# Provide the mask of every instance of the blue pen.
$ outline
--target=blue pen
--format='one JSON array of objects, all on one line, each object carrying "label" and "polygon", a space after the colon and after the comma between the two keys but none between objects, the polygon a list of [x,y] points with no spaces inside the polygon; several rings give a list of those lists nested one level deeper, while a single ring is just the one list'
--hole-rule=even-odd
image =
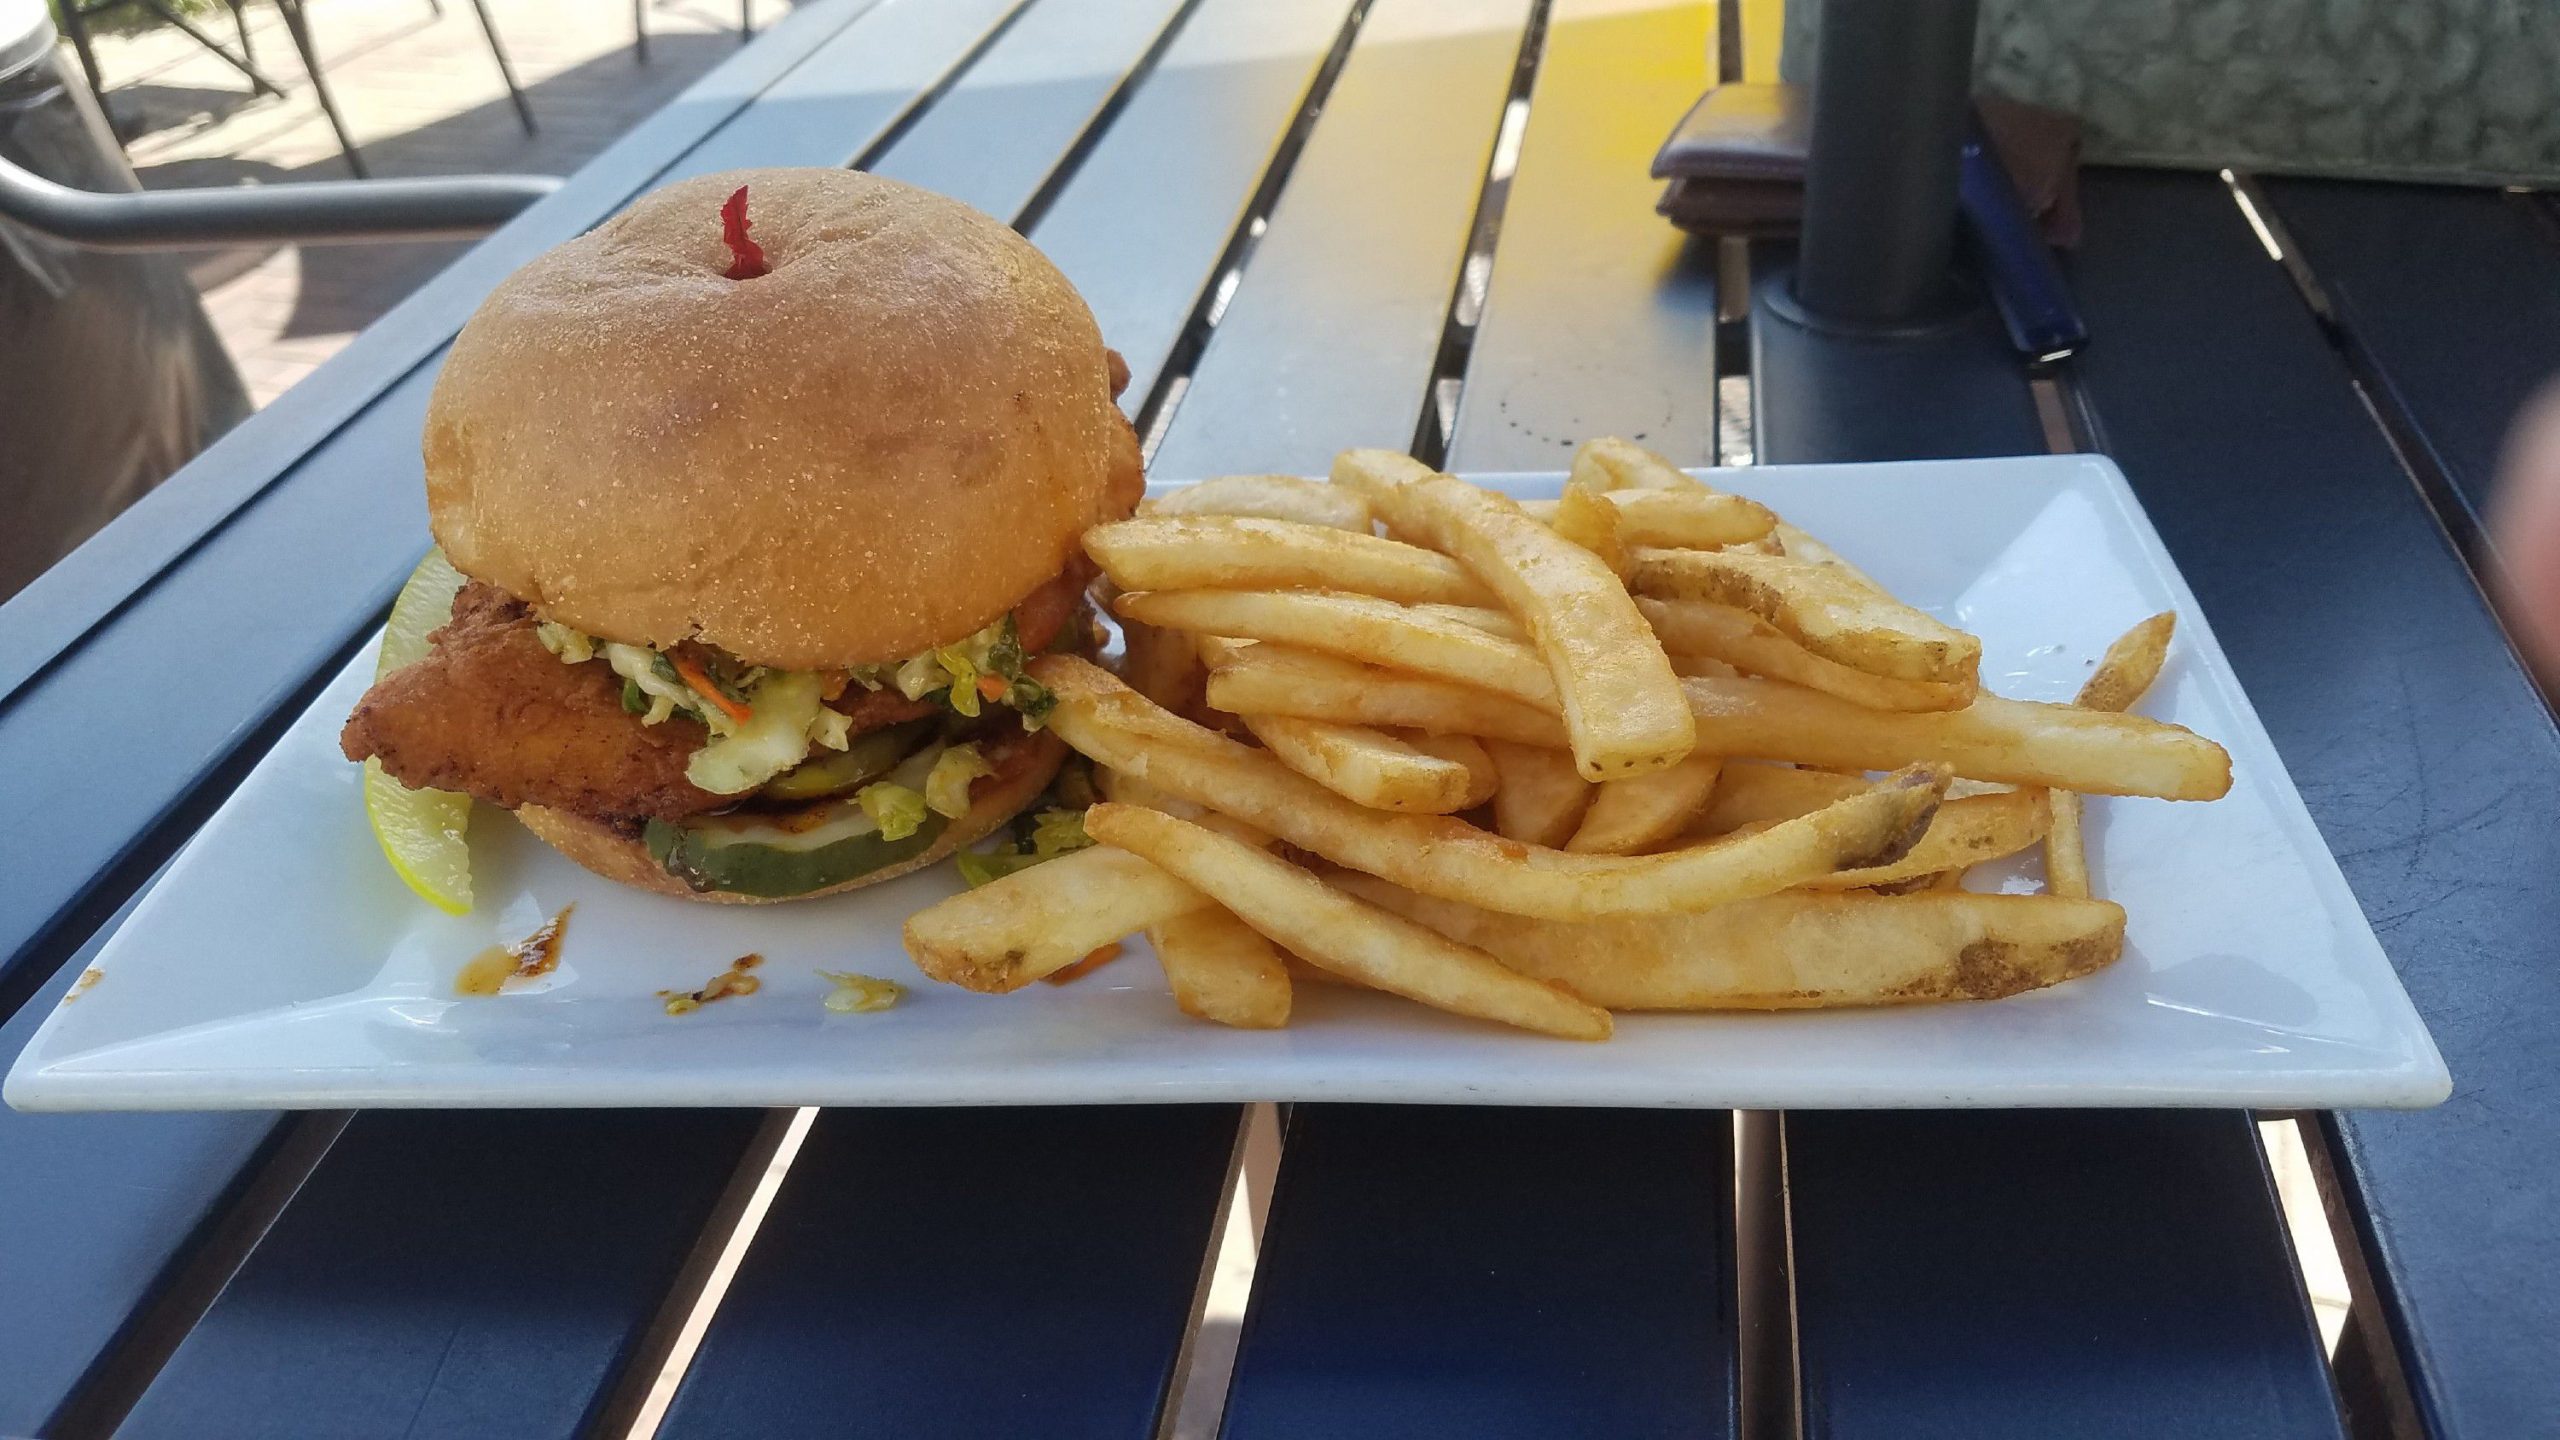
[{"label": "blue pen", "polygon": [[2065,358],[2087,343],[2088,334],[2058,266],[1977,119],[1971,122],[1963,149],[1959,185],[1961,210],[1973,237],[1992,292],[2015,348],[2035,362],[2048,363]]}]

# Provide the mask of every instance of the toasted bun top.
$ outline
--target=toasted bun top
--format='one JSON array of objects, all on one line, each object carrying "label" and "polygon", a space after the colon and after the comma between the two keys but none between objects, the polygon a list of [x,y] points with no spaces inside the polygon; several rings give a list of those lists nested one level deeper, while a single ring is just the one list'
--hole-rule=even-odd
[{"label": "toasted bun top", "polygon": [[[1088,308],[1053,264],[1006,226],[951,199],[856,171],[772,168],[698,177],[652,193],[603,226],[534,260],[498,286],[456,339],[430,401],[423,442],[432,530],[455,566],[527,600],[547,617],[609,639],[664,647],[694,637],[753,663],[800,669],[896,660],[975,632],[1063,569],[1088,525],[1129,511],[1142,485],[1134,437],[1112,400],[1110,359]],[[731,281],[719,207],[739,187],[770,274]]]}]

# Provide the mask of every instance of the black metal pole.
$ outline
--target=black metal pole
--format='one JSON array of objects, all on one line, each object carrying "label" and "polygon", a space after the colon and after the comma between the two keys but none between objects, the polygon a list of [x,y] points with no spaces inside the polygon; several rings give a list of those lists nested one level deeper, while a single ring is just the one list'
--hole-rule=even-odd
[{"label": "black metal pole", "polygon": [[1813,116],[1795,291],[1798,304],[1817,322],[1884,329],[1914,323],[1946,309],[1957,214],[1959,168],[1968,115],[1977,0],[1823,0],[1814,66]]}]

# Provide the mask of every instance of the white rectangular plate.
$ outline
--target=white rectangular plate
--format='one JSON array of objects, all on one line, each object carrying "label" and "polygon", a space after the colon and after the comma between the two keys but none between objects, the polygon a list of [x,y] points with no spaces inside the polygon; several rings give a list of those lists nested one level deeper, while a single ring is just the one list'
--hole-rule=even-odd
[{"label": "white rectangular plate", "polygon": [[[57,1007],[7,1077],[6,1100],[23,1109],[429,1106],[729,1106],[1283,1100],[1795,1108],[2002,1106],[2421,1106],[2444,1099],[2449,1077],[2188,590],[2118,472],[2102,458],[2041,458],[1737,470],[1714,481],[1771,503],[1906,598],[1983,637],[1985,685],[2015,697],[2066,701],[2110,640],[2143,615],[2174,607],[2181,619],[2170,664],[2143,709],[2219,740],[2233,752],[2235,789],[2215,804],[2093,798],[2087,828],[2098,887],[2131,911],[2127,954],[2099,975],[2001,1002],[1767,1015],[1628,1015],[1605,1045],[1548,1040],[1337,987],[1300,986],[1287,1030],[1229,1031],[1178,1015],[1142,945],[1085,979],[991,998],[921,980],[901,950],[900,922],[959,884],[947,867],[826,901],[748,909],[653,898],[593,878],[486,806],[474,817],[476,912],[450,918],[410,896],[379,856],[336,733],[371,674],[369,654],[339,677],[184,851],[97,957],[98,978]],[[484,946],[516,940],[574,902],[559,972],[521,992],[457,999],[456,972]],[[761,992],[671,1017],[656,992],[693,989],[748,950],[766,955]],[[910,995],[884,1014],[828,1013],[819,968],[904,980]],[[1487,479],[1523,496],[1557,493],[1552,475]],[[2036,861],[1974,884],[2026,888]]]}]

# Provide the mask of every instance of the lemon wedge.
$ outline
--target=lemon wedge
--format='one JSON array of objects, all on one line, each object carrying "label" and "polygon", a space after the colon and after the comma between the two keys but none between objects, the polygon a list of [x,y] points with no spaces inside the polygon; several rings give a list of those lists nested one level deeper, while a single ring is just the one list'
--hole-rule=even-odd
[{"label": "lemon wedge", "polygon": [[[465,836],[471,804],[469,796],[436,790],[408,788],[386,774],[377,759],[364,762],[364,796],[370,827],[394,870],[416,894],[451,914],[468,913],[472,904],[470,858]],[[377,678],[425,656],[428,635],[448,620],[454,599],[465,580],[437,549],[432,548],[405,584],[392,609],[377,659]]]}]

